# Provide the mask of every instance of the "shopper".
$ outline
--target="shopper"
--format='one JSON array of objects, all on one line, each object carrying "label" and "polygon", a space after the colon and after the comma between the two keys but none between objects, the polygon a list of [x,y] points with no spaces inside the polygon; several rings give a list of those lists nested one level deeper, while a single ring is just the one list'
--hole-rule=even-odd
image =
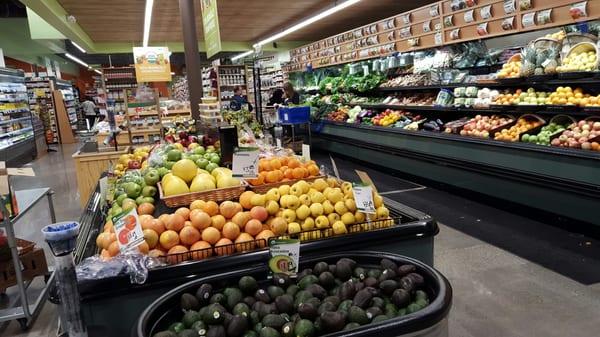
[{"label": "shopper", "polygon": [[88,122],[87,129],[91,130],[94,125],[96,118],[97,114],[96,113],[96,106],[94,102],[89,98],[82,103],[82,107],[86,118]]},{"label": "shopper", "polygon": [[295,91],[293,86],[290,82],[286,82],[283,86],[284,96],[284,100],[283,105],[288,105],[292,104],[296,105],[300,104],[300,95]]},{"label": "shopper", "polygon": [[278,88],[273,91],[270,98],[269,97],[268,106],[273,106],[276,104],[283,104],[283,97],[284,93],[283,90]]},{"label": "shopper", "polygon": [[230,103],[230,109],[234,111],[238,111],[241,110],[244,105],[247,105],[249,111],[253,111],[253,107],[252,106],[242,94],[242,89],[240,85],[234,87],[234,95]]}]

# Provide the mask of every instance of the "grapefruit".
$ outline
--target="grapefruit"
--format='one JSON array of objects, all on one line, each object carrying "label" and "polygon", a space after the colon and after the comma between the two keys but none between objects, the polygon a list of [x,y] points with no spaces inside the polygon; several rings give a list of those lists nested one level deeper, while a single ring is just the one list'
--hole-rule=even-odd
[{"label": "grapefruit", "polygon": [[167,230],[160,235],[159,240],[160,244],[164,249],[168,250],[175,246],[179,244],[180,240],[178,235],[176,231],[171,230]]},{"label": "grapefruit", "polygon": [[185,219],[180,214],[174,213],[169,216],[166,223],[165,224],[167,229],[172,230],[178,232],[184,227]]},{"label": "grapefruit", "polygon": [[258,234],[262,231],[262,224],[260,221],[255,219],[250,219],[246,224],[244,228],[245,232],[253,236],[257,235]]},{"label": "grapefruit", "polygon": [[189,246],[189,245],[193,245],[195,243],[200,240],[201,236],[200,232],[194,227],[192,226],[186,226],[180,231],[179,236],[181,243],[182,243]]},{"label": "grapefruit", "polygon": [[144,239],[148,245],[150,249],[154,249],[158,243],[159,239],[159,236],[157,232],[151,229],[144,229],[143,231]]},{"label": "grapefruit", "polygon": [[211,225],[212,221],[211,217],[206,213],[203,211],[199,211],[201,210],[194,209],[190,214],[190,218],[192,225],[193,226],[199,230],[203,230]]},{"label": "grapefruit", "polygon": [[188,159],[183,159],[176,162],[173,166],[171,170],[174,176],[176,176],[180,178],[188,184],[192,182],[197,173],[197,166],[192,160]]},{"label": "grapefruit", "polygon": [[224,237],[231,240],[235,240],[240,234],[240,229],[238,225],[232,222],[227,222],[224,226],[222,230],[222,232]]},{"label": "grapefruit", "polygon": [[226,238],[221,238],[215,245],[215,252],[220,256],[232,254],[234,251],[234,246],[232,241]]},{"label": "grapefruit", "polygon": [[199,241],[195,243],[190,247],[191,254],[191,258],[195,260],[199,260],[212,256],[212,247],[208,242],[204,241]]},{"label": "grapefruit", "polygon": [[185,207],[181,207],[175,211],[175,213],[181,215],[184,219],[185,220],[189,220],[190,212],[190,210],[189,209]]},{"label": "grapefruit", "polygon": [[221,235],[220,231],[213,227],[209,227],[205,229],[202,232],[201,236],[202,240],[207,242],[210,244],[214,244],[218,242],[221,237]]},{"label": "grapefruit", "polygon": [[250,234],[246,233],[241,233],[235,241],[236,246],[236,250],[239,252],[250,251],[256,248],[255,247],[254,239]]}]

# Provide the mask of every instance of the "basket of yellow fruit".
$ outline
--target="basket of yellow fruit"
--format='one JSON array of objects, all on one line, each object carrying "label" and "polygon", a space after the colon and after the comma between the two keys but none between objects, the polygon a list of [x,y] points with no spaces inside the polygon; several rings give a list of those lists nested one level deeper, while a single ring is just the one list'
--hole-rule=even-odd
[{"label": "basket of yellow fruit", "polygon": [[497,80],[503,83],[512,82],[517,83],[520,81],[520,77],[522,62],[522,57],[520,53],[514,55],[503,65],[501,70],[497,74]]},{"label": "basket of yellow fruit", "polygon": [[584,42],[574,45],[562,60],[562,65],[556,68],[560,78],[567,79],[586,77],[593,75],[593,72],[598,71],[598,49],[595,44],[587,42]]}]

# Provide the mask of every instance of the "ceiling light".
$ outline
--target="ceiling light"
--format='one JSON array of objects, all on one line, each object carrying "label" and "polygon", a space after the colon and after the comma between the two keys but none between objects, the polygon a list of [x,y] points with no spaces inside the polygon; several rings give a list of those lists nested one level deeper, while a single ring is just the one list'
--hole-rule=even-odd
[{"label": "ceiling light", "polygon": [[71,41],[71,44],[81,51],[81,52],[86,53],[86,50],[73,41]]},{"label": "ceiling light", "polygon": [[175,76],[175,72],[174,72],[169,73],[173,76],[174,74]]},{"label": "ceiling light", "polygon": [[148,46],[150,30],[152,16],[152,12],[154,0],[146,0],[145,9],[144,23],[143,40],[143,47],[147,47]]},{"label": "ceiling light", "polygon": [[254,51],[252,50],[245,52],[241,54],[239,54],[231,58],[232,61],[236,61],[237,60],[245,57],[250,55],[254,53]]},{"label": "ceiling light", "polygon": [[347,0],[347,1],[326,10],[297,24],[283,31],[265,39],[253,45],[256,48],[279,39],[324,18],[357,3],[362,0]]},{"label": "ceiling light", "polygon": [[94,71],[95,72],[99,74],[100,75],[102,75],[102,72],[97,69],[93,69]]},{"label": "ceiling light", "polygon": [[65,56],[70,59],[79,64],[87,68],[89,68],[89,65],[85,62],[78,58],[68,53],[66,53]]}]

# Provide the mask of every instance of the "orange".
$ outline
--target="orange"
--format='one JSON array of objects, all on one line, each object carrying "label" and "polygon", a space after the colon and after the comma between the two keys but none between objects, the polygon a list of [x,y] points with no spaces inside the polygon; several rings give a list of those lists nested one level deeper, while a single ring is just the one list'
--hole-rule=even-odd
[{"label": "orange", "polygon": [[189,220],[190,212],[190,210],[189,209],[185,207],[181,207],[175,211],[175,213],[181,215],[184,219],[185,220]]},{"label": "orange", "polygon": [[149,253],[149,246],[147,242],[142,242],[137,248],[140,253],[146,255]]},{"label": "orange", "polygon": [[270,160],[270,165],[272,169],[273,170],[277,170],[281,168],[282,164],[280,160],[276,158]]},{"label": "orange", "polygon": [[163,224],[166,224],[167,220],[168,220],[169,214],[162,214],[157,218],[161,220]]},{"label": "orange", "polygon": [[215,228],[220,231],[223,227],[225,225],[226,221],[225,217],[219,214],[220,215],[216,215],[211,218],[211,226]]},{"label": "orange", "polygon": [[286,165],[283,166],[279,169],[283,172],[285,172],[289,167]]},{"label": "orange", "polygon": [[103,260],[105,260],[105,261],[110,259],[111,257],[111,256],[108,250],[104,249],[102,250],[100,255]]},{"label": "orange", "polygon": [[259,247],[262,248],[268,245],[268,241],[270,237],[271,238],[275,236],[275,235],[272,231],[268,230],[264,230],[260,232],[255,238]]},{"label": "orange", "polygon": [[246,224],[244,228],[244,231],[249,234],[253,236],[254,236],[261,232],[263,227],[262,228],[262,223],[258,220],[254,219],[250,219]]},{"label": "orange", "polygon": [[190,247],[190,251],[194,251],[191,255],[192,259],[197,260],[199,260],[212,256],[212,246],[207,242],[203,241],[199,241],[195,243]]},{"label": "orange", "polygon": [[158,243],[159,238],[159,234],[155,231],[151,229],[144,229],[143,232],[144,238],[146,242],[151,249],[155,248]]},{"label": "orange", "polygon": [[284,175],[284,171],[282,170],[279,170],[275,171],[277,175],[277,181],[279,181],[283,180],[285,176]]},{"label": "orange", "polygon": [[110,233],[114,233],[114,227],[112,221],[109,220],[105,225],[104,228],[104,232]]},{"label": "orange", "polygon": [[276,171],[272,171],[268,172],[268,173],[265,180],[268,183],[273,183],[278,181],[278,174],[275,172],[281,172],[278,170]]},{"label": "orange", "polygon": [[293,158],[289,160],[287,166],[292,169],[297,168],[301,166],[301,164],[297,159]]},{"label": "orange", "polygon": [[107,247],[104,247],[104,241],[109,235],[109,233],[103,232],[99,234],[96,239],[96,244],[99,249],[104,249]]},{"label": "orange", "polygon": [[215,252],[220,256],[232,254],[234,252],[234,248],[233,243],[232,241],[226,238],[221,238],[215,245]]},{"label": "orange", "polygon": [[242,193],[239,198],[239,201],[242,207],[246,209],[250,209],[252,208],[251,199],[252,197],[255,193],[252,191],[246,191]]},{"label": "orange", "polygon": [[270,161],[267,159],[260,159],[259,162],[259,170],[262,171],[269,171],[272,169],[271,166]]},{"label": "orange", "polygon": [[213,216],[218,214],[219,212],[219,207],[217,203],[213,201],[210,201],[206,202],[203,208],[203,211],[207,213],[208,215]]},{"label": "orange", "polygon": [[202,231],[202,240],[207,242],[210,244],[215,244],[221,237],[221,233],[216,228],[212,227],[208,227]]},{"label": "orange", "polygon": [[304,164],[305,167],[312,165],[316,165],[316,162],[314,160],[310,160],[305,163]]},{"label": "orange", "polygon": [[183,228],[179,234],[180,240],[183,244],[188,245],[188,246],[193,244],[200,240],[201,236],[200,232],[194,227],[192,226],[188,226]]},{"label": "orange", "polygon": [[116,234],[114,233],[108,233],[108,235],[103,238],[103,242],[102,246],[103,248],[108,250],[109,247],[111,243],[116,242],[117,238]]},{"label": "orange", "polygon": [[224,226],[222,230],[223,236],[228,239],[233,240],[235,240],[240,234],[240,229],[238,225],[232,222],[227,222]]},{"label": "orange", "polygon": [[248,182],[253,186],[258,186],[264,184],[264,178],[263,176],[259,174],[259,176],[255,179],[248,179]]},{"label": "orange", "polygon": [[148,252],[148,256],[156,258],[161,257],[167,255],[161,250],[157,249],[153,249]]},{"label": "orange", "polygon": [[259,176],[263,178],[262,179],[265,183],[266,181],[266,179],[269,172],[267,171],[262,171],[264,172],[260,172],[259,175]]},{"label": "orange", "polygon": [[176,231],[171,230],[167,230],[161,234],[159,240],[160,244],[164,249],[168,250],[173,247],[179,244],[180,240],[178,235]]},{"label": "orange", "polygon": [[201,200],[196,200],[190,204],[190,210],[194,210],[197,209],[202,210],[203,207],[205,203],[205,201]]},{"label": "orange", "polygon": [[294,175],[293,174],[294,170],[292,169],[287,169],[284,174],[285,176],[285,178],[290,179],[294,179]]},{"label": "orange", "polygon": [[236,246],[236,250],[240,252],[253,250],[255,247],[254,238],[250,235],[247,233],[241,233],[235,241]]},{"label": "orange", "polygon": [[299,179],[304,177],[304,169],[299,167],[297,167],[293,169],[292,175],[294,179]]},{"label": "orange", "polygon": [[119,246],[117,241],[113,241],[108,247],[108,253],[109,253],[111,257],[113,257],[119,254],[120,251]]},{"label": "orange", "polygon": [[308,169],[310,176],[315,176],[319,175],[320,171],[317,165],[313,164],[312,164],[308,166]]},{"label": "orange", "polygon": [[192,226],[199,230],[203,230],[211,225],[212,221],[211,217],[206,213],[202,211],[195,209],[195,210],[191,212],[191,217],[190,215]]},{"label": "orange", "polygon": [[219,207],[220,214],[224,216],[225,218],[230,219],[236,214],[238,210],[235,203],[231,201],[223,201]]},{"label": "orange", "polygon": [[146,214],[142,214],[138,216],[140,223],[141,224],[150,219],[154,219],[155,218],[151,215]]},{"label": "orange", "polygon": [[155,207],[153,204],[149,203],[141,203],[137,208],[137,210],[138,214],[145,215],[150,215],[154,213]]},{"label": "orange", "polygon": [[288,164],[289,158],[287,157],[280,157],[279,159],[282,165],[283,166],[287,166]]},{"label": "orange", "polygon": [[165,224],[167,229],[172,230],[178,232],[184,227],[185,220],[184,217],[179,214],[175,213],[169,216],[166,223]]},{"label": "orange", "polygon": [[189,258],[188,254],[184,254],[188,252],[188,250],[185,246],[179,245],[175,245],[177,246],[173,246],[168,252],[168,255],[174,255],[172,256],[168,256],[168,259],[169,263],[173,264],[185,261]]}]

